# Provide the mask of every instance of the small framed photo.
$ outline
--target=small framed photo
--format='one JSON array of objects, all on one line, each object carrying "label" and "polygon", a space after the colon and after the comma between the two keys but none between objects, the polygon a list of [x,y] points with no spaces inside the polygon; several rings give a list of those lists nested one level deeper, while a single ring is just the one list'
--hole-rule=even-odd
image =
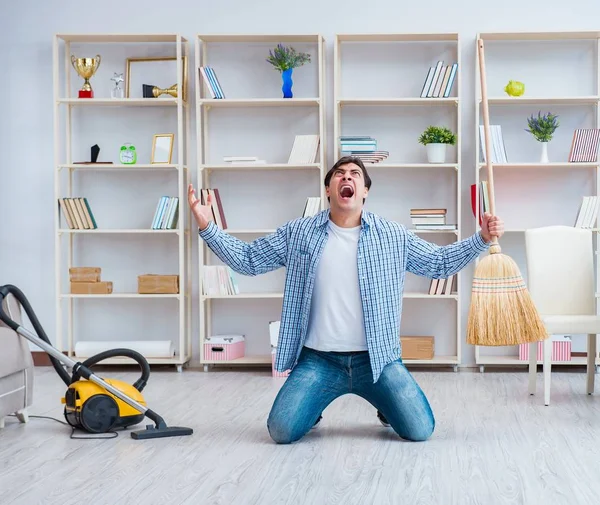
[{"label": "small framed photo", "polygon": [[174,133],[165,133],[163,134],[157,134],[153,136],[151,164],[171,164],[174,139]]},{"label": "small framed photo", "polygon": [[[173,89],[168,90],[177,84],[177,57],[140,57],[138,58],[127,58],[126,65],[125,94],[126,98],[171,98]],[[182,94],[177,88],[177,95],[182,97],[184,101],[187,101],[187,56],[182,56],[182,74],[181,78],[183,90]]]}]

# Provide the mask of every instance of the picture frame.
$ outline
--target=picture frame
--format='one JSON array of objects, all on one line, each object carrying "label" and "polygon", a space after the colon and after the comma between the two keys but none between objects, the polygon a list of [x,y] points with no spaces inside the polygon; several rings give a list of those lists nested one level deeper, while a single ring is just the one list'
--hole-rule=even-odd
[{"label": "picture frame", "polygon": [[[138,57],[126,58],[125,98],[144,98],[143,89],[144,85],[156,86],[158,88],[165,90],[177,84],[177,57],[159,56],[157,57]],[[188,65],[187,56],[182,56],[182,85],[183,91],[181,95],[184,101],[187,101],[187,97]],[[170,94],[165,93],[153,99],[172,98]]]},{"label": "picture frame", "polygon": [[153,136],[151,160],[151,164],[171,164],[174,140],[174,133],[163,133],[161,134],[156,134]]}]

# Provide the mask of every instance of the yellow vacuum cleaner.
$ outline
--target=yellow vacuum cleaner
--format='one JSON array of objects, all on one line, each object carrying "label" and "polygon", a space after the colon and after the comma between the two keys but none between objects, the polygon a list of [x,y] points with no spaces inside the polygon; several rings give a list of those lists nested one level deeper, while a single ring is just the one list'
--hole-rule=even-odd
[{"label": "yellow vacuum cleaner", "polygon": [[[82,362],[77,362],[60,352],[52,346],[23,292],[13,285],[0,286],[0,320],[19,334],[43,349],[49,355],[54,368],[68,388],[62,400],[66,421],[73,427],[92,433],[105,433],[118,428],[124,429],[142,422],[146,416],[156,424],[147,424],[146,429],[130,432],[133,439],[146,439],[190,435],[194,432],[191,428],[167,426],[162,417],[147,407],[141,392],[146,385],[150,372],[149,364],[141,354],[131,349],[111,349],[95,355]],[[142,373],[139,379],[132,385],[116,379],[103,379],[94,374],[89,367],[105,359],[116,356],[128,357],[135,360],[141,367]],[[14,321],[4,312],[2,300],[10,294],[14,295],[24,309],[38,335],[31,332]],[[63,365],[72,370],[71,376]]]}]

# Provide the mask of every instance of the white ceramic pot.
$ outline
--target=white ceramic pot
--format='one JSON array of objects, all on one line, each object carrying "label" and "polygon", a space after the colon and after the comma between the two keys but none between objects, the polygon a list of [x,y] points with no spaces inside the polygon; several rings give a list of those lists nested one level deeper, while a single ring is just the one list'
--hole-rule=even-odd
[{"label": "white ceramic pot", "polygon": [[427,154],[428,162],[431,163],[444,163],[446,158],[446,150],[447,144],[441,143],[431,143],[426,145]]}]

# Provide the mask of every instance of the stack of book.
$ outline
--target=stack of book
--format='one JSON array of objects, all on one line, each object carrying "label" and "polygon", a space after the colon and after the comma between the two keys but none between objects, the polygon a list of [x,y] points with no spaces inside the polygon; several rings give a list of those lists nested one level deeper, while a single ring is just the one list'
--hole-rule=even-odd
[{"label": "stack of book", "polygon": [[199,72],[201,77],[204,81],[213,99],[224,99],[225,97],[222,89],[215,72],[213,68],[207,66],[203,66],[199,68]]},{"label": "stack of book", "polygon": [[237,164],[241,165],[246,164],[250,165],[255,164],[265,164],[267,160],[260,159],[255,156],[224,156],[223,161],[227,164]]},{"label": "stack of book", "polygon": [[377,140],[370,136],[339,136],[341,156],[353,156],[358,158],[365,163],[378,163],[388,158],[390,152],[378,150],[378,145]]},{"label": "stack of book", "polygon": [[204,296],[211,296],[234,295],[239,294],[239,289],[233,270],[227,265],[211,265],[203,267],[203,277],[202,288]]},{"label": "stack of book", "polygon": [[584,196],[576,219],[575,226],[576,228],[593,229],[600,209],[600,200],[598,196]]},{"label": "stack of book", "polygon": [[[488,181],[480,181],[479,186],[479,225],[481,226],[482,222],[482,218],[485,212],[489,212],[490,208],[489,192]],[[474,183],[471,187],[471,205],[474,218],[476,213],[476,186]]]},{"label": "stack of book", "polygon": [[320,208],[320,197],[308,197],[305,205],[302,217],[308,217],[313,216],[319,212]]},{"label": "stack of book", "polygon": [[206,189],[201,189],[200,194],[201,203],[206,206],[209,194],[211,197],[211,207],[213,218],[213,220],[218,227],[224,230],[227,229],[227,224],[219,191],[217,188],[204,188]]},{"label": "stack of book", "polygon": [[[492,146],[492,156],[491,163],[508,163],[506,151],[503,138],[501,126],[499,125],[490,125],[490,142]],[[486,153],[485,140],[484,125],[480,125],[480,146],[481,156],[484,162],[487,162]]]},{"label": "stack of book", "polygon": [[456,275],[452,275],[447,278],[431,279],[429,290],[429,295],[449,295],[453,294],[453,282]]},{"label": "stack of book", "polygon": [[444,61],[438,61],[436,65],[429,68],[421,93],[421,98],[432,98],[449,97],[456,77],[458,64],[454,63],[450,65],[444,65]]},{"label": "stack of book", "polygon": [[320,139],[319,135],[314,135],[296,135],[294,141],[288,160],[288,164],[297,165],[311,164],[316,162],[318,150],[320,143]]},{"label": "stack of book", "polygon": [[97,229],[97,224],[86,197],[75,197],[73,198],[59,198],[59,202],[60,208],[70,229]]},{"label": "stack of book", "polygon": [[178,219],[178,204],[179,200],[178,197],[174,197],[162,196],[159,200],[151,226],[151,229],[160,230],[174,229],[177,227]]},{"label": "stack of book", "polygon": [[446,223],[446,218],[447,210],[438,208],[415,208],[411,210],[411,218],[414,228],[418,230],[452,230],[456,229],[456,225]]},{"label": "stack of book", "polygon": [[576,129],[574,132],[568,160],[570,162],[596,162],[598,158],[598,151],[600,139],[600,129],[592,128],[587,129]]}]

